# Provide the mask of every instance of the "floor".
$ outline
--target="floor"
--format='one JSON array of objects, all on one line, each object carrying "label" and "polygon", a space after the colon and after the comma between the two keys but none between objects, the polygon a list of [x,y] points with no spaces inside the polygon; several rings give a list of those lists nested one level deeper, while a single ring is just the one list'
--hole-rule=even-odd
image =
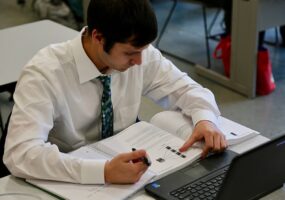
[{"label": "floor", "polygon": [[[182,70],[202,85],[212,90],[216,97],[217,102],[223,116],[245,125],[260,132],[261,134],[270,138],[281,134],[285,132],[285,104],[283,103],[285,98],[285,67],[281,65],[285,60],[285,50],[277,46],[273,46],[267,45],[270,51],[273,67],[273,71],[277,87],[275,91],[269,95],[265,96],[260,96],[253,99],[249,99],[243,96],[196,74],[192,63],[197,63],[206,66],[206,54],[201,11],[201,6],[187,3],[179,3],[167,29],[161,41],[160,46],[161,49],[183,58],[181,59],[165,54],[172,61]],[[39,19],[30,7],[31,0],[27,0],[27,5],[23,7],[17,6],[16,1],[6,0],[0,0],[0,29],[35,21]],[[153,0],[153,6],[158,18],[159,27],[160,29],[171,6],[171,1],[159,0]],[[152,115],[163,109],[144,97],[143,99],[140,117],[145,120],[149,120]],[[2,116],[5,120],[12,107],[13,103],[9,101],[9,93],[2,93],[0,96],[0,103]],[[212,31],[213,34],[223,32],[222,17],[222,12]],[[212,59],[213,70],[223,73],[223,69],[221,61]],[[274,30],[267,30],[267,40],[271,41],[275,41]],[[210,40],[211,53],[212,53],[218,41]],[[212,19],[215,9],[208,9],[208,20]]]}]

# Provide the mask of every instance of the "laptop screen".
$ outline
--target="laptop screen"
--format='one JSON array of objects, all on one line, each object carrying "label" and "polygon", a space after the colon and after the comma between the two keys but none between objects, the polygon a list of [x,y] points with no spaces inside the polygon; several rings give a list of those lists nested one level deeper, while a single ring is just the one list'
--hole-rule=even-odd
[{"label": "laptop screen", "polygon": [[282,187],[285,180],[285,136],[281,136],[262,145],[243,154],[236,157],[233,161],[219,191],[217,197],[218,200],[238,199],[257,199],[269,193],[278,188]]}]

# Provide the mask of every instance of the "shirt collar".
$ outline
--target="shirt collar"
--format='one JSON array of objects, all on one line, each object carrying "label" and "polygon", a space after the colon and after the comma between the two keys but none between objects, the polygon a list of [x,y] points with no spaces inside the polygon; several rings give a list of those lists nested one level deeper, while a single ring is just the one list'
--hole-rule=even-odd
[{"label": "shirt collar", "polygon": [[86,27],[84,27],[81,31],[79,35],[71,41],[71,47],[75,61],[76,68],[78,73],[79,77],[80,84],[84,83],[93,79],[101,75],[102,75],[95,65],[90,59],[87,55],[83,47],[82,40],[82,36],[84,33],[86,29]]}]

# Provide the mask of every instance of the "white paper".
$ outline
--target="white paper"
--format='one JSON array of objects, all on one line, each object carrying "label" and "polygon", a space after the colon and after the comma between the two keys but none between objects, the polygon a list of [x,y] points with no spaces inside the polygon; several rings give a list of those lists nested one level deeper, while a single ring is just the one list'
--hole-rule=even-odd
[{"label": "white paper", "polygon": [[133,184],[117,185],[113,184],[105,185],[89,185],[77,184],[61,182],[52,181],[38,180],[30,179],[26,181],[58,196],[65,199],[72,200],[95,200],[93,199],[112,200],[125,199],[140,189],[153,178],[154,174],[150,173],[151,172],[146,172],[137,183]]},{"label": "white paper", "polygon": [[180,153],[178,149],[184,144],[184,140],[176,136],[150,124],[146,122],[140,122],[131,126],[120,133],[116,135],[105,140],[100,141],[98,144],[100,149],[104,149],[106,148],[110,151],[119,153],[131,151],[132,148],[141,149],[145,149],[147,152],[152,162],[152,164],[149,169],[153,172],[159,177],[163,176],[186,165],[191,163],[199,158],[202,152],[201,148],[191,148],[184,153]]},{"label": "white paper", "polygon": [[[55,181],[38,180],[30,179],[26,181],[39,187],[56,195],[65,199],[76,200],[91,200],[98,199],[111,200],[124,199],[128,197],[140,189],[151,180],[154,176],[153,172],[147,171],[141,178],[137,183],[133,184],[117,185],[113,184],[101,185],[90,184],[90,185],[77,184]],[[89,145],[90,146],[84,146],[70,153],[69,154],[75,157],[83,158],[88,159],[110,159],[111,157],[103,153]]]},{"label": "white paper", "polygon": [[104,153],[103,153],[96,149],[91,147],[92,146],[87,145],[87,146],[80,147],[80,148],[76,150],[69,153],[71,155],[75,157],[87,159],[104,159],[106,160],[111,158],[111,157]]},{"label": "white paper", "polygon": [[221,130],[225,135],[229,145],[237,144],[247,140],[255,136],[259,135],[259,132],[253,130],[249,128],[230,120],[223,117],[219,117],[219,126]]},{"label": "white paper", "polygon": [[[173,111],[164,111],[157,114],[151,119],[151,123],[167,131],[172,133],[185,140],[189,138],[192,133],[193,129],[193,124],[191,118],[188,118],[179,112]],[[223,117],[218,117],[218,126],[225,136],[229,146],[231,145],[240,143],[259,134],[260,133],[249,128],[230,120]]]},{"label": "white paper", "polygon": [[257,135],[256,137],[251,138],[246,141],[242,142],[242,143],[230,146],[229,149],[239,154],[243,153],[249,150],[266,142],[270,140],[269,139],[261,135]]},{"label": "white paper", "polygon": [[[203,151],[199,148],[191,148],[186,152],[181,154],[178,150],[183,144],[186,139],[191,135],[193,128],[193,124],[191,124],[191,118],[186,117],[180,113],[172,111],[165,111],[155,115],[151,121],[152,124],[145,122],[140,122],[133,125],[118,134],[106,139],[90,145],[82,147],[70,153],[73,156],[88,159],[109,159],[120,153],[126,152],[130,152],[133,148],[146,150],[152,162],[152,164],[147,172],[141,177],[140,181],[134,184],[124,185],[86,185],[52,181],[38,180],[26,180],[29,182],[61,197],[67,199],[75,200],[82,199],[80,200],[102,199],[106,200],[121,199],[125,199],[140,189],[151,180],[159,178],[184,167],[198,159]],[[229,148],[237,153],[241,153],[268,140],[267,138],[260,136],[250,139],[252,137],[260,133],[222,117],[219,118],[219,126],[225,135],[230,145],[233,145]],[[235,144],[241,142],[241,144]]]},{"label": "white paper", "polygon": [[179,137],[184,140],[188,139],[190,135],[191,135],[193,130],[193,126],[192,119],[185,116],[182,113],[174,111],[164,111],[159,113],[158,113],[151,118],[150,123],[167,131],[178,136]]}]

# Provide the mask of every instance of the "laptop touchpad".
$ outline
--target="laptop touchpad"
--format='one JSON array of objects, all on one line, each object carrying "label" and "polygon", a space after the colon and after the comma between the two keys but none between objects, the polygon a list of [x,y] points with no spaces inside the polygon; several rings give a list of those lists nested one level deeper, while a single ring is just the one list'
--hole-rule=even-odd
[{"label": "laptop touchpad", "polygon": [[213,171],[217,170],[230,164],[232,160],[232,159],[238,154],[229,150],[225,150],[227,151],[221,153],[215,154],[213,154],[209,156],[205,159],[201,160],[198,162],[193,164],[188,167],[184,168],[184,170],[182,170],[182,174],[183,173],[190,177],[190,179],[194,180],[208,174]]}]

